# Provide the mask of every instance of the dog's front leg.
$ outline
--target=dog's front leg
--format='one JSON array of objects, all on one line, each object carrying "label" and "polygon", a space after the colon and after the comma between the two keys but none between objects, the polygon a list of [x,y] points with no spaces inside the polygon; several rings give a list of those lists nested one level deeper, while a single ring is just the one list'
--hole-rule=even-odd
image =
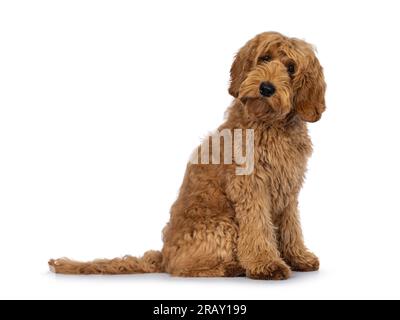
[{"label": "dog's front leg", "polygon": [[279,248],[284,259],[290,266],[293,271],[315,271],[319,269],[319,261],[317,257],[307,249],[304,243],[302,233],[298,211],[297,199],[292,199],[289,204],[281,213],[278,217],[278,221],[277,223],[279,231]]},{"label": "dog's front leg", "polygon": [[230,189],[230,197],[234,205],[239,228],[239,236],[237,246],[237,254],[240,264],[246,271],[247,276],[254,279],[267,279],[280,280],[287,279],[290,275],[291,271],[285,262],[281,259],[279,251],[270,209],[269,202],[265,197],[264,187],[259,184],[248,184],[250,179],[242,178],[238,178],[237,184],[233,183]]}]

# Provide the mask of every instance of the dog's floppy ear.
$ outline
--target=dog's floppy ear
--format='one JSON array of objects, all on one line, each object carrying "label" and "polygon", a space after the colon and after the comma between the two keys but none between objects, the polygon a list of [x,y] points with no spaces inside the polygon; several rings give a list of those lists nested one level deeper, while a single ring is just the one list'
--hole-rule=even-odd
[{"label": "dog's floppy ear", "polygon": [[308,62],[304,69],[303,73],[298,85],[297,93],[294,100],[294,106],[299,115],[304,121],[311,122],[317,122],[326,108],[325,103],[325,94],[326,86],[323,73],[323,70],[311,47],[308,44],[309,54],[306,60]]},{"label": "dog's floppy ear", "polygon": [[230,83],[229,92],[233,97],[237,98],[239,94],[239,89],[242,83],[245,79],[247,74],[251,69],[254,66],[257,43],[256,39],[251,39],[253,40],[248,41],[244,47],[242,47],[236,55],[230,71]]}]

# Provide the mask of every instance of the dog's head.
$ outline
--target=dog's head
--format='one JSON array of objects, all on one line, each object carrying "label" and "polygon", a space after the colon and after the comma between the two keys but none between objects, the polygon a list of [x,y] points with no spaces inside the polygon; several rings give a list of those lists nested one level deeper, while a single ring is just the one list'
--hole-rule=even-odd
[{"label": "dog's head", "polygon": [[278,33],[267,32],[258,35],[247,43],[238,52],[231,68],[231,81],[229,91],[231,95],[241,100],[254,114],[259,115],[272,112],[280,117],[284,117],[292,111],[296,111],[304,121],[314,122],[319,120],[325,108],[325,83],[322,68],[315,54],[312,46],[301,40],[293,38],[288,38]]}]

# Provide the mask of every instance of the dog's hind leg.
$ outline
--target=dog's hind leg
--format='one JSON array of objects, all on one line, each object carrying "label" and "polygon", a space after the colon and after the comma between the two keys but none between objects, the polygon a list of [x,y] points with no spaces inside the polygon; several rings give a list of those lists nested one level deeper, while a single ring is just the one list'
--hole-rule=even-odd
[{"label": "dog's hind leg", "polygon": [[179,238],[175,238],[173,244],[166,242],[163,251],[166,263],[165,270],[173,276],[190,277],[232,277],[245,275],[245,271],[240,266],[236,258],[236,250],[237,232],[233,224],[223,222],[209,222],[202,224],[196,224],[196,229],[190,232],[182,233]]},{"label": "dog's hind leg", "polygon": [[171,274],[172,276],[187,277],[237,277],[245,275],[245,270],[240,267],[237,263],[228,264],[221,264],[214,266],[204,266],[204,269],[198,266],[193,266],[187,265],[182,268],[176,268]]}]

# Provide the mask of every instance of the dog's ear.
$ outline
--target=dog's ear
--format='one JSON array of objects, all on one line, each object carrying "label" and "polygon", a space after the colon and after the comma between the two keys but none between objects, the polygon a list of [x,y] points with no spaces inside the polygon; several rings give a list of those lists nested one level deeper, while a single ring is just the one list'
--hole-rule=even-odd
[{"label": "dog's ear", "polygon": [[308,44],[309,49],[309,53],[306,60],[308,62],[303,71],[302,77],[298,83],[297,93],[295,96],[294,103],[295,109],[303,120],[309,122],[317,122],[326,108],[325,103],[325,94],[326,86],[324,78],[323,70],[311,47]]},{"label": "dog's ear", "polygon": [[239,90],[241,83],[245,80],[247,73],[251,70],[254,65],[257,45],[257,39],[253,39],[248,41],[244,47],[242,47],[236,55],[233,63],[230,70],[230,83],[229,92],[233,97],[237,98],[239,94]]}]

